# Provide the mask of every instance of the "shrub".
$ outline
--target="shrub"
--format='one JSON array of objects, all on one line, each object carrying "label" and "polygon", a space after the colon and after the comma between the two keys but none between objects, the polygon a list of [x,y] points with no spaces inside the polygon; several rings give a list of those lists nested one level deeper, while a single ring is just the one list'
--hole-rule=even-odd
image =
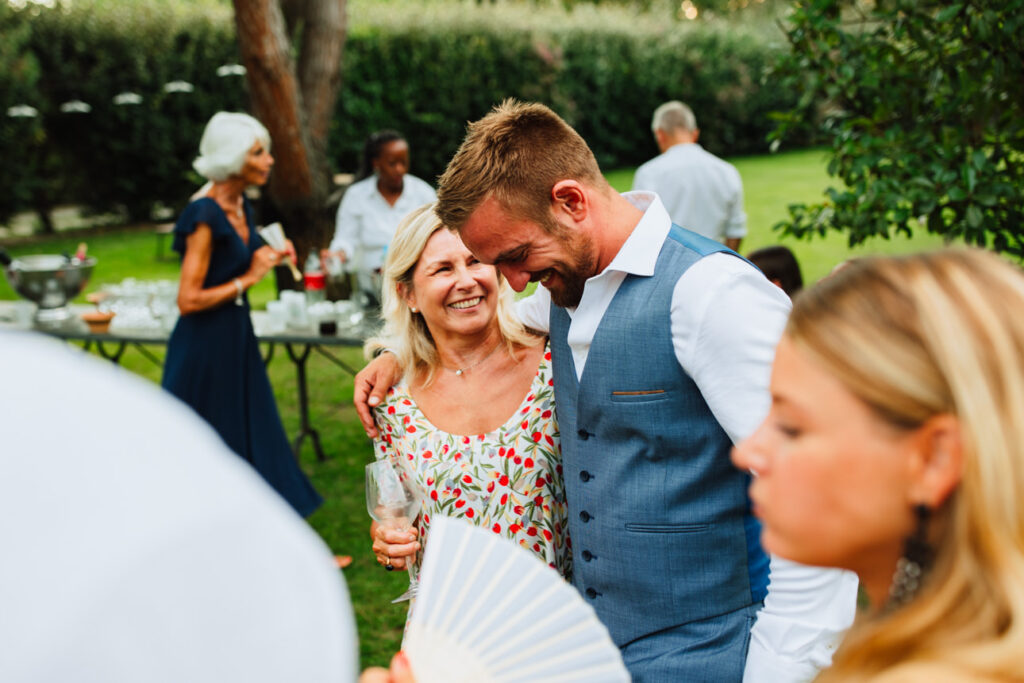
[{"label": "shrub", "polygon": [[[757,30],[719,21],[685,25],[615,8],[578,7],[572,11],[529,4],[497,5],[457,2],[350,2],[350,32],[343,61],[344,83],[327,145],[337,170],[355,171],[365,135],[380,128],[398,128],[411,140],[413,173],[432,180],[440,172],[461,140],[466,122],[480,117],[507,96],[547,102],[582,133],[605,168],[636,164],[657,153],[648,124],[654,108],[666,99],[681,98],[693,105],[702,128],[702,143],[716,153],[729,155],[765,151],[770,111],[792,106],[791,97],[761,76],[784,48],[763,38]],[[183,5],[163,0],[78,0],[70,8],[13,10],[0,2],[0,85],[0,105],[30,104],[41,112],[37,120],[0,118],[0,151],[24,162],[0,204],[0,217],[18,208],[44,207],[57,199],[83,204],[98,211],[119,207],[134,219],[145,218],[156,201],[179,208],[201,180],[190,170],[203,124],[216,111],[246,109],[245,78],[217,76],[218,66],[239,61],[230,6],[210,0]],[[61,112],[61,104],[73,100],[86,101],[92,108],[88,114]],[[192,93],[165,92],[165,85],[176,80],[191,83]],[[140,104],[114,104],[121,92],[142,95]]]},{"label": "shrub", "polygon": [[[873,237],[923,230],[1024,258],[1024,209],[1020,200],[1024,178],[1024,91],[1021,86],[1024,57],[1020,44],[1024,23],[1024,0],[968,0],[957,2],[902,0],[865,4],[846,14],[840,0],[815,0],[803,3],[792,16],[788,36],[793,44],[793,54],[780,65],[780,79],[806,94],[796,107],[780,118],[779,138],[813,120],[830,146],[829,174],[841,181],[820,202],[790,206],[790,219],[775,226],[798,237],[824,234],[829,230],[845,231],[852,246]],[[829,105],[814,117],[823,100]]]}]

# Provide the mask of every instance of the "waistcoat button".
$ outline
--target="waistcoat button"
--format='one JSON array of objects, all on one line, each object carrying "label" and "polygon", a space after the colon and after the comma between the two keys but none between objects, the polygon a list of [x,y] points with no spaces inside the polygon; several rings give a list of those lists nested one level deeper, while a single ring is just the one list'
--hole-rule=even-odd
[{"label": "waistcoat button", "polygon": [[579,429],[578,431],[578,435],[580,439],[584,441],[588,439],[590,435],[587,431],[583,429]]},{"label": "waistcoat button", "polygon": [[585,523],[589,521],[592,517],[591,516],[586,510],[580,512],[579,516],[581,520]]},{"label": "waistcoat button", "polygon": [[595,589],[591,588],[587,588],[585,592],[587,596],[587,597],[592,599],[597,597],[601,593],[598,593]]},{"label": "waistcoat button", "polygon": [[584,482],[588,482],[591,478],[591,474],[589,472],[585,471],[581,471],[579,477],[580,475],[580,479]]},{"label": "waistcoat button", "polygon": [[589,562],[596,558],[589,550],[585,550],[580,554],[585,561]]}]

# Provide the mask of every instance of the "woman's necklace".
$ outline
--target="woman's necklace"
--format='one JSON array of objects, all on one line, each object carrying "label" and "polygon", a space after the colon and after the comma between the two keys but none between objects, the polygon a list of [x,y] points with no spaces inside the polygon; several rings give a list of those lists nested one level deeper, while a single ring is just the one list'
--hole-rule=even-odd
[{"label": "woman's necklace", "polygon": [[499,340],[499,343],[489,352],[483,357],[469,365],[459,368],[450,368],[441,364],[444,369],[454,373],[457,376],[462,376],[467,371],[479,365],[488,359],[500,348],[505,344]]},{"label": "woman's necklace", "polygon": [[218,202],[225,214],[229,216],[232,214],[238,218],[244,218],[244,201],[242,197],[238,198],[237,206],[232,207],[226,200],[223,201],[211,192],[206,195]]}]

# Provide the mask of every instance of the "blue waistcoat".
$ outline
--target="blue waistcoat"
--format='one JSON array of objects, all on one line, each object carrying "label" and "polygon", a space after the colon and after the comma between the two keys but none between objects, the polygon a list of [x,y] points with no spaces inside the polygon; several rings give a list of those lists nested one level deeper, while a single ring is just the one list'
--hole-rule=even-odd
[{"label": "blue waistcoat", "polygon": [[574,584],[596,611],[619,647],[656,631],[731,612],[764,600],[768,577],[768,560],[758,543],[759,525],[750,513],[747,492],[749,477],[730,464],[731,442],[711,412],[694,381],[681,369],[673,349],[669,311],[675,284],[688,267],[710,253],[727,250],[720,244],[673,225],[651,277],[628,275],[613,298],[596,331],[581,380],[577,380],[574,360],[566,339],[571,320],[563,308],[551,306],[550,329],[557,414],[559,422],[574,565]]}]

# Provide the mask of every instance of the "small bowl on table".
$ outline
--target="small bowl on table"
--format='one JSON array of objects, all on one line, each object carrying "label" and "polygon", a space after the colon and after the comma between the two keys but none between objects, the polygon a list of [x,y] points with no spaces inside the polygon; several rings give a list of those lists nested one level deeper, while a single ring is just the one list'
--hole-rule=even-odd
[{"label": "small bowl on table", "polygon": [[82,319],[88,326],[91,334],[105,334],[109,332],[111,321],[115,315],[115,312],[94,310],[80,314]]},{"label": "small bowl on table", "polygon": [[109,292],[103,291],[95,291],[89,293],[85,295],[85,299],[91,304],[98,305],[111,296]]}]

